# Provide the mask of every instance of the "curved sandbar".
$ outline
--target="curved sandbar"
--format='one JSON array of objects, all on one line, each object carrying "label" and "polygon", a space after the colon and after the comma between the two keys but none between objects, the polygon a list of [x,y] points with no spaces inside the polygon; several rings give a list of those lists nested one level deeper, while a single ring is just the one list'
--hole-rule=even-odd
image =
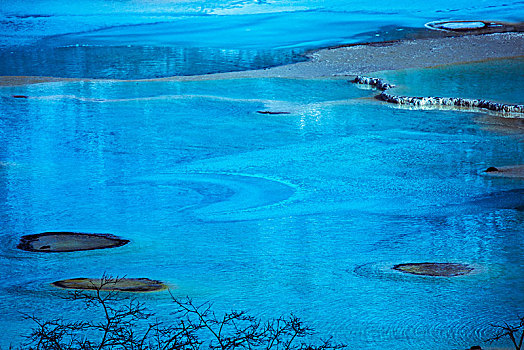
[{"label": "curved sandbar", "polygon": [[92,290],[112,291],[133,292],[149,292],[158,291],[168,288],[165,284],[159,281],[153,280],[146,278],[121,278],[109,281],[104,279],[84,278],[74,278],[53,282],[52,285],[63,289]]},{"label": "curved sandbar", "polygon": [[36,252],[69,252],[90,250],[112,248],[119,247],[129,243],[129,241],[110,234],[94,233],[59,232],[46,232],[42,233],[22,236],[17,248],[27,251]]},{"label": "curved sandbar", "polygon": [[473,268],[465,264],[455,263],[436,263],[426,262],[424,263],[412,263],[398,264],[393,267],[393,269],[401,272],[410,274],[428,276],[447,277],[451,277],[463,275],[467,274],[474,270]]}]

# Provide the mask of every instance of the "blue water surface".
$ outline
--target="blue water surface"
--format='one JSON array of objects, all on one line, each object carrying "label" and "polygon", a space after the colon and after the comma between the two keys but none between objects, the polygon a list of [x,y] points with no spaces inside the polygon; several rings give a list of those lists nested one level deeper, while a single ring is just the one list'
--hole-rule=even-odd
[{"label": "blue water surface", "polygon": [[1,1],[0,6],[0,75],[24,75],[129,79],[179,75],[188,75],[261,68],[303,60],[301,54],[310,49],[350,43],[443,35],[423,28],[425,23],[436,20],[496,20],[518,22],[524,18],[524,1],[484,0],[472,2],[468,0],[424,1],[349,1],[345,0],[257,1],[173,1],[167,0],[127,1],[74,1],[38,0],[29,2],[23,1]]},{"label": "blue water surface", "polygon": [[424,70],[410,69],[380,72],[375,74],[395,85],[394,93],[411,96],[430,96],[453,97],[494,100],[498,102],[512,104],[524,104],[524,95],[518,93],[518,86],[524,86],[524,56],[510,59],[494,60],[475,63],[457,64],[450,66],[442,66]]},{"label": "blue water surface", "polygon": [[[483,113],[395,108],[372,99],[376,92],[339,80],[241,79],[232,80],[123,82],[103,81],[60,82],[0,88],[0,327],[3,331],[0,346],[15,344],[33,325],[20,317],[23,312],[44,318],[67,317],[92,318],[81,306],[61,299],[66,293],[49,285],[57,279],[100,276],[104,273],[151,278],[166,282],[175,295],[215,302],[216,312],[241,308],[259,317],[273,317],[293,312],[324,336],[331,335],[355,349],[462,349],[481,342],[492,334],[491,323],[510,321],[523,312],[524,194],[521,179],[485,177],[482,172],[486,167],[524,164],[523,119]],[[34,1],[0,1],[0,75],[136,79],[263,68],[303,60],[307,50],[341,44],[443,35],[423,28],[432,20],[480,20],[523,21],[524,2],[503,0],[389,1],[173,1],[167,0],[83,1],[38,0]],[[522,104],[522,59],[516,59],[420,70],[380,73],[406,94],[475,97]],[[15,249],[21,235],[48,231],[108,232],[132,241],[118,249],[58,254],[36,254]],[[435,278],[405,275],[390,269],[394,264],[427,261],[467,263],[474,267],[473,274],[452,278]],[[167,321],[173,317],[168,292],[136,295]],[[256,111],[286,112],[290,114],[261,114]]]},{"label": "blue water surface", "polygon": [[[20,311],[43,317],[93,317],[80,306],[60,298],[66,293],[49,285],[55,280],[109,274],[158,279],[168,284],[175,296],[190,296],[199,301],[212,301],[217,312],[240,308],[264,319],[293,312],[324,336],[332,335],[353,349],[462,349],[480,343],[492,334],[491,323],[510,321],[524,312],[523,277],[524,188],[521,179],[485,177],[481,171],[490,166],[523,164],[522,120],[475,112],[399,109],[372,99],[375,93],[341,80],[240,79],[234,80],[126,82],[102,81],[59,82],[0,88],[0,305],[1,345],[7,346],[32,326],[21,318]],[[132,241],[117,249],[57,254],[38,254],[15,249],[21,235],[48,231],[111,232]],[[472,274],[451,278],[411,276],[390,269],[397,263],[426,261],[467,263],[475,268]],[[454,79],[456,85],[482,85],[485,80],[523,70],[520,61],[500,61],[513,71],[481,69],[472,77],[463,66],[441,67],[438,73]],[[418,88],[444,95],[449,84],[439,85],[432,69],[397,73]],[[169,293],[136,294],[166,321],[173,317]],[[507,90],[491,98],[519,102],[519,87],[508,80]],[[276,115],[261,114],[256,111],[290,112]],[[27,99],[11,97],[26,94]]]}]

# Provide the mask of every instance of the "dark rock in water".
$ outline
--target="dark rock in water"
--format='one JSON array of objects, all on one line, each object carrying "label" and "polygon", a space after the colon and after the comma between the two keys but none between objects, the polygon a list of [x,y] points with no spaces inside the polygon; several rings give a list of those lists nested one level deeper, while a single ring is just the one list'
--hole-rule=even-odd
[{"label": "dark rock in water", "polygon": [[282,112],[266,111],[257,111],[257,113],[262,114],[278,115],[279,114],[290,114],[290,112]]},{"label": "dark rock in water", "polygon": [[373,86],[380,90],[384,91],[394,87],[394,85],[392,85],[383,81],[382,79],[376,78],[364,77],[362,76],[358,76],[351,82],[361,84],[365,84]]},{"label": "dark rock in water", "polygon": [[120,247],[130,242],[110,234],[99,234],[68,232],[45,232],[43,233],[22,236],[17,248],[28,251],[35,252],[68,252],[89,250],[111,248]]},{"label": "dark rock in water", "polygon": [[451,277],[468,274],[474,269],[468,265],[457,263],[434,263],[426,262],[424,263],[414,263],[398,264],[393,267],[393,269],[405,273],[417,275],[430,276]]},{"label": "dark rock in water", "polygon": [[485,172],[496,172],[500,170],[495,167],[490,167],[486,169]]},{"label": "dark rock in water", "polygon": [[162,290],[168,288],[165,284],[159,281],[153,280],[146,278],[122,278],[111,280],[87,278],[74,278],[54,282],[51,284],[57,287],[67,289],[92,290],[117,291],[128,292],[149,292]]},{"label": "dark rock in water", "polygon": [[22,98],[26,99],[29,97],[25,95],[14,95],[11,97],[16,98]]}]

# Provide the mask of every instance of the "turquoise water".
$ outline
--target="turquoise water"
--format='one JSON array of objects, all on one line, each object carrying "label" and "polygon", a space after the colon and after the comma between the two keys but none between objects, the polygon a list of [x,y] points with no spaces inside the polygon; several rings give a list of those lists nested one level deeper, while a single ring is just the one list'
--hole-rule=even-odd
[{"label": "turquoise water", "polygon": [[[293,312],[323,335],[332,335],[353,349],[461,349],[480,343],[492,333],[489,324],[510,320],[524,312],[523,265],[524,192],[521,180],[484,177],[480,171],[490,166],[524,164],[523,120],[473,112],[398,109],[372,99],[375,92],[338,80],[246,79],[242,80],[135,82],[95,81],[62,82],[0,88],[0,276],[0,327],[3,331],[0,346],[7,347],[32,327],[20,315],[21,311],[43,317],[93,317],[79,306],[60,299],[65,293],[49,285],[57,279],[100,276],[104,273],[158,279],[167,282],[175,295],[215,302],[215,310],[243,309],[264,318]],[[0,75],[115,78],[133,79],[263,68],[303,60],[304,51],[339,44],[443,35],[423,28],[426,22],[438,20],[483,19],[522,22],[523,1],[379,1],[172,1],[168,0],[74,1],[39,0],[30,2],[0,1]],[[522,103],[522,58],[432,69],[391,72],[382,74],[406,94],[489,98],[501,102]],[[59,254],[35,254],[15,249],[21,235],[47,231],[109,232],[131,240],[131,244],[117,249]],[[410,277],[390,269],[397,263],[426,261],[470,263],[476,270],[471,275],[453,278]],[[171,319],[170,295],[163,292],[137,295],[163,318]],[[278,115],[260,114],[256,111],[290,112]],[[11,95],[28,95],[26,100]]]},{"label": "turquoise water", "polygon": [[0,1],[0,75],[27,75],[77,77],[120,78],[124,79],[196,74],[261,68],[303,60],[301,54],[310,49],[350,43],[443,35],[423,28],[425,23],[437,20],[461,20],[482,19],[519,22],[524,16],[524,1],[484,0],[472,2],[468,0],[422,1],[397,0],[376,2],[348,0],[254,1],[218,0],[214,1],[130,0],[123,1],[81,0],[67,2],[52,0],[37,0],[29,3],[22,1]]},{"label": "turquoise water", "polygon": [[519,86],[524,86],[524,56],[511,59],[496,60],[474,63],[443,66],[425,70],[410,69],[377,73],[376,75],[396,85],[395,94],[414,96],[432,96],[469,98],[493,100],[504,103],[513,104],[524,104],[524,96],[518,93]]},{"label": "turquoise water", "polygon": [[[175,295],[213,301],[218,312],[232,308],[245,309],[261,318],[294,312],[322,335],[332,335],[353,349],[462,349],[481,342],[492,333],[489,324],[509,320],[524,312],[523,265],[524,191],[521,180],[486,177],[480,171],[488,167],[524,163],[522,129],[500,127],[500,116],[452,111],[398,109],[372,99],[374,92],[340,80],[248,79],[182,82],[62,82],[0,88],[0,269],[3,279],[0,289],[0,323],[5,335],[0,343],[5,346],[30,327],[18,314],[23,311],[45,317],[76,315],[90,317],[82,307],[58,298],[65,293],[48,285],[55,280],[84,276],[98,277],[105,273],[157,279],[167,282]],[[21,235],[55,230],[114,233],[131,240],[131,244],[116,249],[58,254],[36,254],[15,249]],[[426,261],[470,263],[476,270],[471,275],[452,278],[435,278],[405,275],[390,269],[394,264]],[[165,292],[136,295],[164,318],[170,319],[170,295]],[[489,73],[471,78],[460,65],[440,69],[440,75],[457,78],[456,83],[482,86]],[[491,98],[519,102],[521,87],[509,81],[506,89]],[[431,70],[405,72],[414,76],[412,90],[419,89],[436,74]],[[507,60],[508,74],[521,72],[522,66]],[[258,110],[291,112],[279,115],[258,114]],[[444,96],[446,84],[431,90]],[[23,100],[10,97],[18,94],[30,96]]]}]

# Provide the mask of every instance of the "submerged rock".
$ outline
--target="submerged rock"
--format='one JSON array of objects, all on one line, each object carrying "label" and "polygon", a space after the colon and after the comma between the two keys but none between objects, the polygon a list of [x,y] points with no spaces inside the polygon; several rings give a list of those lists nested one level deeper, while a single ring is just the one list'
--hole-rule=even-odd
[{"label": "submerged rock", "polygon": [[474,269],[468,265],[457,263],[436,263],[426,262],[424,263],[414,263],[398,264],[393,267],[393,269],[402,272],[416,275],[431,276],[450,277],[468,274]]},{"label": "submerged rock", "polygon": [[22,236],[17,247],[22,250],[34,252],[68,252],[89,250],[111,248],[119,247],[129,243],[129,240],[122,239],[111,234],[91,233],[61,232],[46,232],[42,233]]},{"label": "submerged rock", "polygon": [[54,282],[51,284],[57,287],[65,289],[94,290],[112,291],[135,292],[149,292],[162,290],[168,288],[165,284],[159,281],[153,280],[146,278],[120,278],[112,280],[89,278],[74,278]]},{"label": "submerged rock", "polygon": [[278,115],[279,114],[290,114],[290,112],[286,112],[272,111],[257,111],[257,113],[262,114]]}]

